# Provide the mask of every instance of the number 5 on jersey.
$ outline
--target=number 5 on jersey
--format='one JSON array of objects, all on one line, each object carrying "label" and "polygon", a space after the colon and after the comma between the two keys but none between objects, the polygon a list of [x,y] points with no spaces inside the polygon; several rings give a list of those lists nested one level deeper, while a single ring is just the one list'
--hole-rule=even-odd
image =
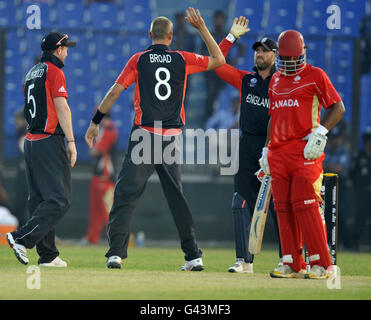
[{"label": "number 5 on jersey", "polygon": [[35,118],[36,114],[36,101],[34,97],[31,93],[31,90],[34,88],[35,84],[31,84],[28,86],[27,97],[27,102],[28,104],[32,101],[33,108],[28,110],[30,112],[31,118]]},{"label": "number 5 on jersey", "polygon": [[[162,100],[166,100],[170,97],[171,93],[171,87],[169,83],[168,83],[170,79],[170,73],[168,69],[164,67],[160,67],[156,69],[155,76],[157,82],[155,86],[155,94],[158,99],[164,101]],[[160,92],[160,86],[163,85],[166,87],[166,93],[165,95],[161,95]],[[162,74],[165,73],[165,78],[163,79],[161,79],[160,74]]]}]

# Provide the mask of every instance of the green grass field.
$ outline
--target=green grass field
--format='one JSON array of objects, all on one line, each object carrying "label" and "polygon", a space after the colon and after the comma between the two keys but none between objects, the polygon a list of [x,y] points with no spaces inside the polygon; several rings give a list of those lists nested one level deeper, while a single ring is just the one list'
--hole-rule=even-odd
[{"label": "green grass field", "polygon": [[205,270],[201,272],[182,272],[178,270],[184,262],[182,252],[176,248],[137,248],[129,249],[129,258],[123,261],[123,269],[106,269],[104,254],[107,247],[80,247],[60,245],[61,257],[67,261],[70,266],[60,269],[40,268],[41,289],[27,289],[27,281],[32,274],[27,273],[27,267],[37,264],[37,255],[34,249],[28,251],[30,262],[28,266],[23,266],[16,259],[11,249],[7,246],[0,246],[0,299],[114,299],[137,300],[212,300],[287,299],[371,299],[371,253],[340,253],[338,257],[341,274],[341,289],[328,290],[326,280],[282,279],[271,279],[267,273],[278,264],[277,252],[265,250],[255,258],[253,275],[227,273],[227,269],[234,261],[234,249],[226,249],[204,248],[204,258]]}]

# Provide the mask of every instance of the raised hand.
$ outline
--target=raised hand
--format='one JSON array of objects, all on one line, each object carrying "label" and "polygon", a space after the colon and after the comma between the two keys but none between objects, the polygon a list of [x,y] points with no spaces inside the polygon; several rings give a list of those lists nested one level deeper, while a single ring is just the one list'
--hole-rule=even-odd
[{"label": "raised hand", "polygon": [[245,34],[250,31],[250,28],[248,28],[249,19],[245,18],[247,17],[240,16],[238,19],[237,16],[234,20],[234,21],[230,30],[230,33],[237,39]]},{"label": "raised hand", "polygon": [[186,9],[186,15],[185,19],[189,22],[189,24],[198,30],[203,29],[201,28],[205,27],[205,23],[198,9],[197,8],[197,12],[191,7],[189,7],[187,11]]}]

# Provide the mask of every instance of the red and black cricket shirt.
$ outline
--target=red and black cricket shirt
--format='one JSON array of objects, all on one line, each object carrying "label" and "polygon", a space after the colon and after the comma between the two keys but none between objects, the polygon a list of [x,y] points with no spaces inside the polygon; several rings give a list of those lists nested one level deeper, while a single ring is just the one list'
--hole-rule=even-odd
[{"label": "red and black cricket shirt", "polygon": [[44,135],[64,135],[63,131],[59,124],[57,111],[53,99],[57,97],[63,97],[68,98],[66,87],[66,82],[64,73],[61,68],[65,65],[54,55],[48,53],[44,53],[40,62],[31,68],[25,77],[23,88],[25,100],[24,115],[28,124],[28,138],[42,137]]},{"label": "red and black cricket shirt", "polygon": [[177,129],[179,132],[185,123],[184,99],[186,90],[187,76],[194,73],[206,71],[208,66],[209,58],[205,56],[183,51],[172,51],[165,45],[158,44],[150,46],[147,50],[135,54],[131,57],[119,76],[115,82],[122,85],[126,89],[135,82],[134,104],[135,114],[134,125],[139,126],[153,132],[154,124],[155,121],[161,121],[162,128],[167,129]]}]

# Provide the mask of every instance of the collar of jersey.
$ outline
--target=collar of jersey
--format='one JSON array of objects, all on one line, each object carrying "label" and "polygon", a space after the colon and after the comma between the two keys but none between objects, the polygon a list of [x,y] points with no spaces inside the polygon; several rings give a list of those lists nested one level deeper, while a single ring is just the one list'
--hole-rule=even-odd
[{"label": "collar of jersey", "polygon": [[158,50],[169,50],[169,47],[163,44],[154,44],[150,46],[146,49],[149,50],[155,49]]},{"label": "collar of jersey", "polygon": [[50,62],[55,65],[59,68],[61,69],[65,66],[64,65],[57,57],[52,54],[44,52],[41,58],[41,62]]}]

